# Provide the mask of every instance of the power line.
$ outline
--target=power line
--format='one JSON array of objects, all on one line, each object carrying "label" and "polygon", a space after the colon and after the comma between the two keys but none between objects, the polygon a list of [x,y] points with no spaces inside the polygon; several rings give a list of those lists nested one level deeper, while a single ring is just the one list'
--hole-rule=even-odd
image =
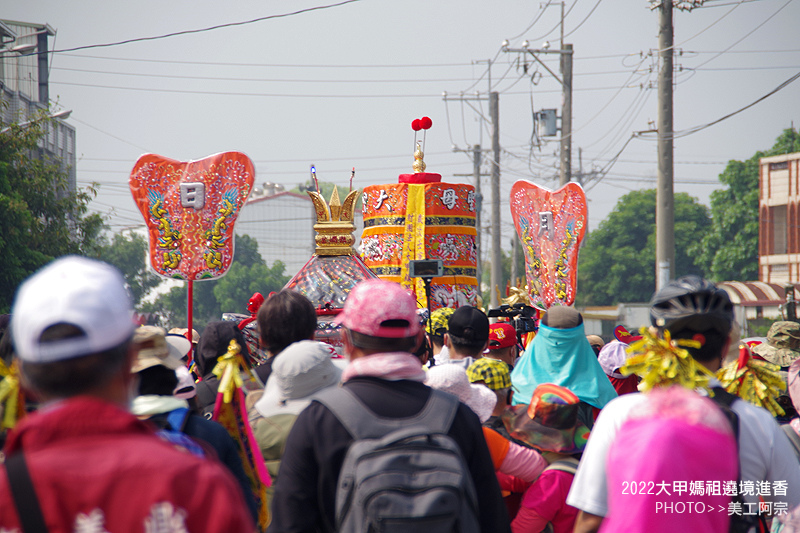
[{"label": "power line", "polygon": [[[125,90],[151,92],[158,92],[184,94],[197,94],[233,96],[280,97],[293,98],[435,98],[441,98],[441,94],[331,94],[263,93],[232,92],[228,91],[211,91],[132,87],[77,83],[60,81],[50,81],[50,85],[61,85],[105,89]],[[573,92],[591,92],[611,90],[617,90],[619,86],[604,86],[602,87],[576,88]],[[506,92],[505,95],[528,95],[527,91]],[[541,94],[550,93],[559,93],[563,91],[559,90],[545,90],[537,91]]]},{"label": "power line", "polygon": [[139,42],[158,40],[178,36],[206,32],[223,28],[240,26],[268,20],[288,17],[309,12],[337,7],[359,1],[360,0],[344,0],[338,3],[326,5],[310,7],[286,13],[261,17],[249,20],[222,24],[204,28],[174,32],[155,36],[135,38],[115,42],[80,46],[66,49],[45,51],[39,51],[23,55],[38,55],[44,53],[59,53],[70,52],[89,49],[110,47]]},{"label": "power line", "polygon": [[763,54],[786,53],[793,53],[800,52],[800,49],[781,49],[777,50],[743,50],[733,51],[729,50],[717,51],[684,51],[684,54],[689,53],[699,54],[716,53],[743,54]]},{"label": "power line", "polygon": [[[305,70],[314,68],[323,69],[379,69],[410,68],[415,69],[426,68],[463,67],[474,66],[474,63],[426,63],[404,64],[302,64],[280,63],[239,63],[227,61],[222,62],[173,60],[141,58],[112,57],[64,53],[63,56],[72,57],[80,59],[92,59],[112,61],[154,63],[172,65],[189,65],[212,66],[240,67],[275,68],[296,68]],[[800,49],[778,49],[774,50],[755,50],[723,51],[732,54],[760,54],[793,53],[800,52]],[[574,61],[588,61],[621,58],[639,55],[639,53],[625,53],[604,55],[575,57]],[[720,53],[715,50],[708,51],[688,50],[684,54],[709,54]]]},{"label": "power line", "polygon": [[571,35],[576,31],[589,19],[600,4],[603,0],[598,0],[596,3],[584,19],[574,28],[563,36],[565,38]]},{"label": "power line", "polygon": [[800,65],[787,65],[785,66],[764,66],[742,67],[722,67],[700,68],[690,68],[684,67],[684,70],[699,71],[740,71],[763,70],[775,70],[796,69],[800,68]]},{"label": "power line", "polygon": [[616,98],[628,85],[633,78],[637,74],[637,70],[647,59],[646,55],[635,68],[628,78],[602,107],[586,122],[580,127],[574,130],[573,133],[580,131],[585,128],[597,118]]},{"label": "power line", "polygon": [[[715,120],[714,121],[679,131],[673,133],[672,138],[682,138],[717,124],[742,112],[752,107],[771,96],[783,89],[795,81],[800,77],[800,71],[779,85],[774,89],[751,103],[737,110]],[[650,140],[654,140],[648,137],[641,137]]]},{"label": "power line", "polygon": [[510,40],[515,40],[519,38],[529,31],[543,15],[547,6],[548,5],[542,6],[540,4],[540,9],[539,13],[527,27],[520,33],[510,38]]},{"label": "power line", "polygon": [[273,97],[288,98],[421,98],[438,97],[441,95],[427,94],[374,94],[370,95],[360,94],[341,94],[337,95],[333,94],[308,94],[286,93],[282,94],[264,93],[253,93],[221,91],[184,90],[180,89],[150,88],[131,87],[76,83],[59,81],[50,81],[51,85],[61,85],[107,89],[170,93],[185,94],[195,94],[237,96]]},{"label": "power line", "polygon": [[681,46],[686,43],[701,35],[728,16],[742,4],[742,2],[738,2],[733,7],[720,17],[699,32],[676,45],[674,45],[674,48]]},{"label": "power line", "polygon": [[753,33],[759,29],[779,13],[790,4],[792,0],[786,0],[788,1],[784,4],[776,11],[761,23],[752,30],[737,40],[727,48],[713,56],[707,60],[698,65],[694,67],[696,69],[712,61],[732,48],[738,44]]},{"label": "power line", "polygon": [[249,63],[196,61],[155,59],[147,58],[132,58],[97,56],[78,54],[62,54],[69,57],[117,61],[172,64],[216,66],[238,67],[281,68],[300,68],[304,69],[313,68],[339,69],[346,68],[432,68],[473,66],[473,63],[436,63],[402,64],[292,64],[270,63]]},{"label": "power line", "polygon": [[269,83],[273,82],[292,83],[422,83],[445,82],[470,82],[473,78],[447,78],[437,79],[433,78],[421,79],[354,79],[350,78],[342,79],[283,79],[271,77],[267,78],[243,78],[200,76],[169,74],[163,74],[128,72],[82,69],[63,67],[57,67],[52,70],[120,76],[131,76],[147,78],[185,79],[192,80],[225,81]]},{"label": "power line", "polygon": [[737,6],[745,3],[749,3],[754,2],[761,1],[763,0],[740,0],[737,2],[729,2],[717,4],[716,3],[712,4],[704,4],[696,7],[693,9],[700,9],[709,8],[722,7],[731,5],[735,5]]},{"label": "power line", "polygon": [[570,6],[570,7],[557,24],[550,30],[545,34],[539,37],[532,39],[534,41],[539,41],[539,40],[547,37],[561,25],[562,25],[564,20],[568,17],[572,10],[577,4],[577,0]]},{"label": "power line", "polygon": [[147,153],[149,150],[136,144],[121,138],[117,136],[100,129],[77,118],[73,116],[71,119],[77,122],[95,130],[119,141],[134,147]]}]

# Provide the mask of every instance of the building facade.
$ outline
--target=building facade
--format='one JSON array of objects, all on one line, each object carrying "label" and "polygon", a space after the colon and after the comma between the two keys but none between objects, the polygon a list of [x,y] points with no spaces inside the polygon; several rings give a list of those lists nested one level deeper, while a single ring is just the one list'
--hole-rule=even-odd
[{"label": "building facade", "polygon": [[759,175],[760,179],[759,210],[759,278],[761,282],[783,284],[795,284],[800,282],[800,152],[767,157],[760,159]]},{"label": "building facade", "polygon": [[[4,124],[15,122],[23,124],[39,111],[50,111],[49,71],[49,38],[55,35],[55,31],[48,25],[36,24],[4,20],[0,20],[0,104],[0,116]],[[67,174],[69,189],[74,192],[76,187],[76,141],[75,128],[61,120],[53,120],[39,146],[39,157],[57,160]]]},{"label": "building facade", "polygon": [[[314,226],[316,219],[313,203],[307,194],[288,192],[269,187],[265,184],[264,188],[255,190],[243,207],[236,223],[236,234],[249,236],[257,241],[259,253],[270,267],[278,259],[286,265],[285,274],[292,277],[310,260],[316,249]],[[356,242],[355,248],[358,249],[363,223],[361,211],[357,210],[354,218]]]}]

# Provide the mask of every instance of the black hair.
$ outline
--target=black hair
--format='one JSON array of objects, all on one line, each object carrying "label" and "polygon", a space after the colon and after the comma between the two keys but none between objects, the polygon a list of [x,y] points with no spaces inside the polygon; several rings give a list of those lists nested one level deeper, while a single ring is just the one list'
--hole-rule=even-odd
[{"label": "black hair", "polygon": [[317,325],[317,317],[312,302],[301,293],[290,289],[283,289],[269,297],[262,305],[258,311],[257,318],[262,346],[273,355],[278,354],[291,344],[303,340],[309,340],[313,338]]},{"label": "black hair", "polygon": [[350,330],[347,330],[351,343],[355,346],[374,353],[385,352],[411,352],[417,348],[417,336],[397,338],[374,337]]},{"label": "black hair", "polygon": [[454,348],[458,353],[473,357],[478,357],[483,351],[486,344],[486,340],[470,340],[454,335],[451,333],[449,334],[450,341]]},{"label": "black hair", "polygon": [[671,339],[695,340],[701,343],[700,348],[689,347],[683,346],[695,360],[702,363],[711,361],[719,358],[723,355],[722,351],[729,336],[728,334],[723,334],[713,328],[700,333],[692,329],[685,329],[678,331],[674,331],[670,328],[666,328],[670,331]]},{"label": "black hair", "polygon": [[172,396],[175,389],[178,383],[178,379],[175,371],[164,366],[160,365],[156,365],[145,369],[137,373],[139,380],[138,395],[147,395]]},{"label": "black hair", "polygon": [[[58,398],[65,398],[79,395],[102,385],[115,374],[123,369],[126,362],[131,343],[131,338],[121,344],[100,352],[58,361],[43,363],[23,362],[22,372],[33,390]],[[76,338],[87,335],[84,330],[71,324],[60,323],[49,327],[43,332],[39,340],[43,344],[71,338]]]},{"label": "black hair", "polygon": [[413,354],[418,358],[423,365],[427,363],[432,357],[432,347],[430,342],[427,336],[423,336],[422,341],[419,346]]}]

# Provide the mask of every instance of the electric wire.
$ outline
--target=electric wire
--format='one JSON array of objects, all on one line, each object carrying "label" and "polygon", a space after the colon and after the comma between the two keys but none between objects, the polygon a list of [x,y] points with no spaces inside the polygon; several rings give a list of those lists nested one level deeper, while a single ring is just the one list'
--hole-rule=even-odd
[{"label": "electric wire", "polygon": [[240,63],[227,61],[223,62],[199,61],[173,60],[142,58],[108,57],[78,54],[62,54],[65,56],[79,58],[133,62],[156,63],[175,65],[192,65],[238,67],[281,68],[299,68],[303,69],[314,68],[336,69],[351,68],[432,68],[473,66],[473,63],[425,63],[403,64],[295,64],[273,63]]},{"label": "electric wire", "polygon": [[[800,77],[800,71],[786,80],[771,91],[745,106],[723,116],[713,121],[675,132],[671,136],[672,139],[681,138],[698,132],[710,127],[730,118],[752,107],[780,91],[795,81]],[[642,137],[652,141],[653,139],[649,137]]]},{"label": "electric wire", "polygon": [[714,60],[725,53],[748,37],[763,26],[789,5],[793,0],[788,0],[782,6],[766,19],[752,30],[737,40],[724,50],[718,53],[705,61],[693,67],[696,69]]},{"label": "electric wire", "polygon": [[581,126],[572,131],[573,134],[584,129],[596,119],[622,92],[628,85],[637,73],[638,68],[647,60],[647,57],[643,57],[642,59],[628,78],[602,107],[589,119]]},{"label": "electric wire", "polygon": [[148,149],[131,142],[127,140],[121,138],[115,135],[100,129],[74,116],[71,116],[71,120],[73,120],[88,127],[97,131],[114,139],[129,145],[147,153]]},{"label": "electric wire", "polygon": [[534,41],[538,41],[547,37],[551,34],[562,24],[564,20],[568,17],[572,10],[578,2],[576,0],[570,7],[564,15],[562,19],[558,22],[556,24],[553,28],[546,33],[538,37],[531,39]]},{"label": "electric wire", "polygon": [[514,36],[509,39],[511,41],[515,40],[519,38],[529,31],[539,20],[543,15],[545,11],[549,4],[540,7],[539,13],[527,27],[520,33]]},{"label": "electric wire", "polygon": [[314,11],[338,7],[361,0],[344,0],[337,3],[306,8],[290,12],[279,14],[266,16],[248,20],[221,24],[203,28],[189,30],[185,30],[154,36],[134,38],[125,40],[107,43],[80,46],[65,49],[36,52],[24,55],[38,55],[42,53],[57,53],[72,52],[82,50],[98,48],[105,48],[139,42],[152,41],[184,35],[201,33],[224,28],[247,25],[268,20],[288,17]]},{"label": "electric wire", "polygon": [[598,0],[591,10],[581,22],[575,27],[563,36],[565,38],[571,35],[576,31],[589,19],[600,4],[603,0]]},{"label": "electric wire", "polygon": [[763,0],[740,0],[737,2],[728,2],[719,4],[713,3],[715,4],[708,4],[704,3],[703,5],[695,7],[695,9],[702,9],[709,8],[722,7],[732,5],[741,5],[741,4],[761,1]]},{"label": "electric wire", "polygon": [[239,82],[250,82],[269,83],[273,82],[286,83],[372,83],[413,83],[470,82],[473,78],[442,78],[410,79],[406,78],[400,79],[354,79],[350,78],[326,79],[310,79],[252,78],[240,78],[168,74],[143,73],[131,72],[110,71],[83,69],[63,67],[56,67],[53,71],[77,72],[108,75],[163,79],[216,81]]},{"label": "electric wire", "polygon": [[709,25],[704,28],[694,35],[673,46],[675,48],[682,46],[686,43],[701,35],[717,24],[724,19],[740,6],[742,2],[736,4],[729,10]]}]

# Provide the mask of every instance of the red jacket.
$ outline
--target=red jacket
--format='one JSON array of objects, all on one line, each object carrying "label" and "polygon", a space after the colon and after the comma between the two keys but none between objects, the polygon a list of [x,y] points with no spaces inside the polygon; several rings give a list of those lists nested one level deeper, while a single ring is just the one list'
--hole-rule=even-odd
[{"label": "red jacket", "polygon": [[[98,531],[146,531],[145,524],[184,524],[188,532],[252,532],[256,530],[242,499],[241,489],[221,465],[178,449],[155,436],[150,428],[132,415],[109,403],[87,397],[78,397],[50,406],[22,421],[9,436],[4,451],[7,457],[18,451],[23,451],[48,529],[52,533],[82,530],[78,525],[96,524]],[[3,467],[0,471],[0,529],[13,530],[21,526],[10,494],[6,472]],[[165,531],[155,526],[155,531]]]}]

